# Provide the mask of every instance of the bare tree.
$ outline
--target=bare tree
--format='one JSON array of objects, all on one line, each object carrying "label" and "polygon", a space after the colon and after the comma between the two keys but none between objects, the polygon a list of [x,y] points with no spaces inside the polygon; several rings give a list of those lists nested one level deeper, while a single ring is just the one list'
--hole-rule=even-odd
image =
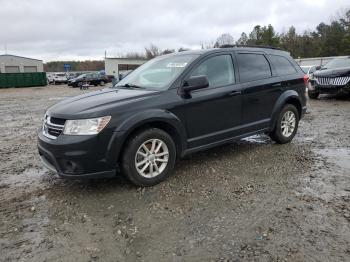
[{"label": "bare tree", "polygon": [[176,51],[173,49],[165,49],[160,53],[163,55],[173,53]]},{"label": "bare tree", "polygon": [[225,33],[218,37],[215,43],[214,47],[219,47],[225,45],[234,45],[234,39],[229,33]]},{"label": "bare tree", "polygon": [[151,59],[155,57],[160,55],[161,54],[161,50],[156,46],[153,44],[152,43],[149,47],[145,47],[146,57],[147,59]]},{"label": "bare tree", "polygon": [[126,53],[125,58],[138,59],[145,59],[145,54],[141,53],[134,51],[136,52],[132,52]]},{"label": "bare tree", "polygon": [[188,51],[190,49],[181,47],[178,49],[178,52]]}]

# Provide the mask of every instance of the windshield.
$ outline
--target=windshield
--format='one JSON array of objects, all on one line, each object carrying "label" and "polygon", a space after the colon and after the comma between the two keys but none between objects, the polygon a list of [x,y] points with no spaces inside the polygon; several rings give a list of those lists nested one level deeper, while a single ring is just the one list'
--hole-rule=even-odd
[{"label": "windshield", "polygon": [[332,60],[326,64],[325,63],[324,69],[341,68],[346,67],[350,67],[350,58],[348,57],[346,58],[337,58]]},{"label": "windshield", "polygon": [[89,75],[87,74],[82,74],[76,77],[78,79],[83,78]]},{"label": "windshield", "polygon": [[145,63],[129,74],[119,82],[117,83],[115,87],[133,87],[144,88],[152,90],[163,90],[168,89],[170,85],[198,55],[172,55],[170,56],[161,56],[153,59]]}]

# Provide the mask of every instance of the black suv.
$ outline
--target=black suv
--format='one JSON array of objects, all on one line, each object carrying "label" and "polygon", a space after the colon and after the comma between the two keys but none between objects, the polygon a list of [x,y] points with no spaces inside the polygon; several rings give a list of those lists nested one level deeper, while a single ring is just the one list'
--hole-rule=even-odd
[{"label": "black suv", "polygon": [[317,99],[320,94],[350,94],[350,57],[344,57],[338,58],[332,60],[323,66],[316,67],[317,70],[314,72],[309,74],[308,94],[311,99]]},{"label": "black suv", "polygon": [[111,177],[120,172],[136,185],[145,186],[153,185],[165,179],[172,171],[176,158],[201,150],[206,149],[259,133],[266,133],[278,143],[289,143],[297,132],[298,124],[306,109],[305,87],[303,79],[304,73],[287,52],[270,48],[234,47],[176,53],[155,58],[136,69],[113,87],[84,94],[64,100],[48,109],[45,115],[43,127],[38,133],[38,147],[41,158],[46,166],[63,177],[74,178],[90,178]]},{"label": "black suv", "polygon": [[109,81],[107,77],[106,76],[99,73],[88,73],[80,75],[78,77],[68,80],[68,86],[76,87],[80,87],[84,84],[88,84],[96,86],[98,85],[103,86]]}]

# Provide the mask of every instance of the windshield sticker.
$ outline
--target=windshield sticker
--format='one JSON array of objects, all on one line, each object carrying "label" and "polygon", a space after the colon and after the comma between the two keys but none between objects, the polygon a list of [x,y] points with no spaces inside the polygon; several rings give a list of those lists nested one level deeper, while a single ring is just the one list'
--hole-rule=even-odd
[{"label": "windshield sticker", "polygon": [[176,63],[170,62],[172,63],[168,63],[166,67],[171,68],[182,68],[186,66],[188,64],[186,63]]}]

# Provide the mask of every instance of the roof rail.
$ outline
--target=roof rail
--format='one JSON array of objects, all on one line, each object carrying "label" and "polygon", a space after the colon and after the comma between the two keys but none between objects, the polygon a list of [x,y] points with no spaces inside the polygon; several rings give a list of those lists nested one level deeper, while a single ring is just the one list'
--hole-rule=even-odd
[{"label": "roof rail", "polygon": [[258,48],[262,48],[271,49],[285,51],[285,50],[275,47],[270,46],[258,45],[222,45],[218,48],[226,48],[241,47],[245,47]]}]

